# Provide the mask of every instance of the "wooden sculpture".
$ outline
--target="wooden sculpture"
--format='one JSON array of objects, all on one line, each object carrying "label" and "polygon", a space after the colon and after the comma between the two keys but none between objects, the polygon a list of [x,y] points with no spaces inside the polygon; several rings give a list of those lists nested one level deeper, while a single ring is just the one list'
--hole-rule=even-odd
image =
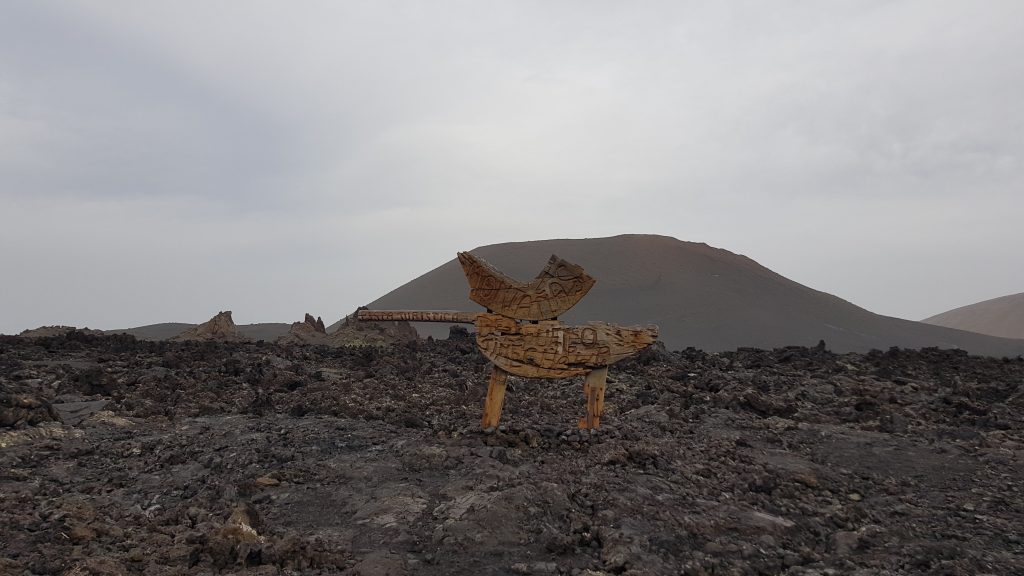
[{"label": "wooden sculpture", "polygon": [[584,393],[587,403],[587,416],[579,421],[579,428],[599,428],[603,408],[608,366],[631,355],[652,344],[658,336],[658,327],[624,327],[602,322],[590,322],[582,326],[569,326],[557,320],[557,316],[572,308],[596,282],[580,267],[555,256],[532,282],[522,283],[509,278],[478,257],[463,251],[458,257],[470,286],[470,298],[488,310],[482,313],[447,311],[391,311],[359,310],[357,318],[364,321],[396,321],[468,323],[477,325],[476,339],[479,349],[493,364],[481,425],[485,429],[497,426],[500,419],[508,374],[530,378],[559,379],[585,374]]}]

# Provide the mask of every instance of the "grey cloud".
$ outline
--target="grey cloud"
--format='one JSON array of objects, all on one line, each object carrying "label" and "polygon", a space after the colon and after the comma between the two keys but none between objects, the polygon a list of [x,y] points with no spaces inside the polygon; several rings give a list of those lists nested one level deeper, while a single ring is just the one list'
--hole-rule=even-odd
[{"label": "grey cloud", "polygon": [[[612,2],[273,3],[231,2],[13,4],[0,23],[0,242],[20,248],[0,256],[0,265],[17,277],[0,332],[55,321],[113,325],[202,318],[218,308],[233,307],[238,321],[287,320],[308,310],[338,315],[449,259],[454,251],[492,242],[633,232],[666,234],[742,252],[795,280],[829,291],[875,311],[911,318],[1022,289],[1024,271],[1008,263],[1024,240],[1020,225],[1024,112],[1024,42],[1017,28],[1024,10],[1017,2],[920,2],[660,2],[635,5]],[[370,276],[350,272],[384,258],[392,264]]]}]

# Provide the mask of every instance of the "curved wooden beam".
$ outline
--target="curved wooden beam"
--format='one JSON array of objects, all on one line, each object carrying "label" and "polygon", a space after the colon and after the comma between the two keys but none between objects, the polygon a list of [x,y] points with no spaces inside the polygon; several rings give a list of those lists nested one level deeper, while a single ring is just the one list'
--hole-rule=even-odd
[{"label": "curved wooden beam", "polygon": [[459,252],[458,257],[470,286],[470,299],[491,311],[512,318],[522,320],[547,320],[556,318],[574,306],[597,282],[579,266],[553,255],[545,267],[534,280],[524,283],[510,278],[482,259],[468,252]]},{"label": "curved wooden beam", "polygon": [[397,321],[420,322],[463,323],[471,324],[475,322],[478,313],[472,312],[446,311],[404,310],[374,310],[365,309],[357,311],[356,318],[361,321]]}]

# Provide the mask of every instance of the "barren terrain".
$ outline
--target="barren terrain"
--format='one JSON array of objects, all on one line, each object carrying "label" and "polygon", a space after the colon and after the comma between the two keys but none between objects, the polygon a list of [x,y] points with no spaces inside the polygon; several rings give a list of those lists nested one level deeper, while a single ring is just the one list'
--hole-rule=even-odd
[{"label": "barren terrain", "polygon": [[593,435],[575,430],[584,409],[580,379],[555,382],[512,380],[500,430],[488,435],[477,429],[488,368],[470,340],[424,341],[384,348],[283,347],[266,343],[156,342],[72,332],[49,338],[0,337],[0,574],[34,574],[492,574],[1024,574],[1024,360],[988,358],[937,350],[834,354],[820,348],[746,349],[724,353],[650,351],[612,367],[603,429]]}]

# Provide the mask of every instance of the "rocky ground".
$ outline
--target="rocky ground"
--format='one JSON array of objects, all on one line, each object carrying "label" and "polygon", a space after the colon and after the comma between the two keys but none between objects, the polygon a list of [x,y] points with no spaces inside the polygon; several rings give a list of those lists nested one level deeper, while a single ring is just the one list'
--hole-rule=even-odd
[{"label": "rocky ground", "polygon": [[592,435],[574,429],[584,410],[580,379],[553,382],[512,379],[501,429],[488,435],[477,429],[488,368],[470,340],[416,342],[384,348],[284,347],[265,343],[153,342],[72,332],[38,339],[0,337],[0,574],[151,574],[202,573],[399,575],[404,574],[791,574],[1024,574],[1024,360],[983,358],[935,350],[836,355],[821,349],[742,350],[717,354],[652,350],[612,368],[603,429]]}]

